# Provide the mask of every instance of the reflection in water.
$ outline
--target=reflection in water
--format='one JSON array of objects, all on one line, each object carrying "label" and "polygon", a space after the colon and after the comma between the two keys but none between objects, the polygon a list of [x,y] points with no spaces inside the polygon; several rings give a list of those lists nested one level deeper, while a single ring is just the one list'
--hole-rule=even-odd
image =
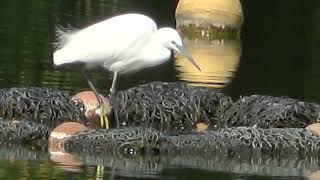
[{"label": "reflection in water", "polygon": [[[260,155],[254,156],[248,156],[246,151],[240,157],[215,155],[207,156],[204,153],[197,156],[191,156],[187,154],[181,155],[153,156],[144,156],[124,157],[119,154],[110,154],[106,151],[104,155],[84,154],[67,154],[68,158],[57,157],[57,154],[50,154],[44,151],[39,151],[31,150],[21,146],[15,146],[11,145],[7,146],[1,145],[0,152],[0,168],[5,170],[1,173],[1,177],[8,177],[13,173],[18,173],[18,177],[46,179],[50,178],[63,179],[68,179],[67,176],[74,177],[127,179],[136,178],[162,178],[166,176],[166,173],[173,171],[175,173],[182,171],[181,177],[191,169],[199,169],[192,171],[194,175],[205,172],[213,177],[218,177],[219,173],[227,177],[229,173],[235,176],[274,176],[289,177],[292,179],[299,177],[310,177],[310,179],[317,177],[320,161],[318,157],[293,157],[289,155],[285,157]],[[48,161],[49,155],[52,162]],[[67,172],[77,172],[75,173],[66,173]]]},{"label": "reflection in water", "polygon": [[178,75],[180,79],[189,83],[192,85],[205,86],[221,88],[227,85],[231,80],[236,70],[240,60],[241,53],[240,40],[221,40],[219,39],[210,41],[208,40],[197,40],[199,39],[192,40],[185,37],[183,40],[186,46],[202,70],[201,72],[194,68],[183,56],[177,55],[176,66],[179,73]]},{"label": "reflection in water", "polygon": [[64,152],[53,152],[49,151],[50,153],[50,159],[55,165],[59,167],[65,171],[70,172],[75,172],[79,173],[84,171],[81,168],[81,167],[83,164],[82,162],[77,159],[79,158],[77,158],[71,154]]},{"label": "reflection in water", "polygon": [[124,157],[119,154],[109,154],[107,151],[104,155],[84,154],[74,154],[74,157],[81,159],[84,164],[97,167],[95,171],[96,173],[96,177],[103,177],[112,176],[132,178],[132,177],[145,178],[157,178],[161,177],[165,174],[164,172],[177,167],[186,167],[199,169],[210,172],[214,174],[218,172],[231,173],[240,176],[244,175],[249,176],[253,175],[258,176],[271,176],[294,177],[303,177],[314,176],[319,168],[319,161],[318,157],[307,157],[301,158],[288,156],[284,157],[260,155],[256,156],[248,156],[245,151],[240,157],[236,156],[223,156],[219,155],[215,156],[207,156],[204,154],[200,154],[197,156],[191,156],[187,154],[179,155],[153,156],[144,156]]}]

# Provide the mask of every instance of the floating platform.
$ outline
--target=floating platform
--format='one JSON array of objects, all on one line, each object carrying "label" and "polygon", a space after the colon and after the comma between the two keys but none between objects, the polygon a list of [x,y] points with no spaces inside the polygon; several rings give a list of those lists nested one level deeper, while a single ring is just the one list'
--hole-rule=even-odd
[{"label": "floating platform", "polygon": [[[240,156],[244,149],[252,155],[263,154],[287,156],[298,155],[303,157],[308,156],[315,156],[319,154],[319,148],[320,138],[311,131],[304,129],[308,125],[319,122],[320,107],[317,103],[304,102],[285,97],[276,97],[259,95],[245,96],[234,101],[221,91],[202,87],[192,87],[182,83],[176,83],[154,82],[118,92],[110,101],[119,119],[119,127],[114,127],[110,129],[92,129],[72,136],[65,141],[65,151],[76,153],[89,153],[103,154],[107,152],[113,154],[120,154],[124,156],[167,155],[213,155],[222,154],[228,156]],[[67,92],[45,88],[10,88],[1,90],[0,111],[3,117],[0,121],[0,142],[5,143],[18,143],[47,139],[52,129],[64,122],[77,122],[86,125],[91,121],[85,117],[85,105],[80,101],[75,101]],[[199,125],[205,126],[200,130]]]}]

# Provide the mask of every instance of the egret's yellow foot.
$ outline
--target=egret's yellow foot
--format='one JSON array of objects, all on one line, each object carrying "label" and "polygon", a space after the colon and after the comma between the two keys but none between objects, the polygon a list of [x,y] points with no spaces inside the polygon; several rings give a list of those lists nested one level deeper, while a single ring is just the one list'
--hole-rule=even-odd
[{"label": "egret's yellow foot", "polygon": [[96,170],[96,179],[101,180],[99,179],[104,179],[104,166],[102,165],[97,165]]},{"label": "egret's yellow foot", "polygon": [[107,115],[107,108],[105,103],[103,102],[100,107],[100,119],[101,127],[106,127],[104,128],[109,129],[109,121]]}]

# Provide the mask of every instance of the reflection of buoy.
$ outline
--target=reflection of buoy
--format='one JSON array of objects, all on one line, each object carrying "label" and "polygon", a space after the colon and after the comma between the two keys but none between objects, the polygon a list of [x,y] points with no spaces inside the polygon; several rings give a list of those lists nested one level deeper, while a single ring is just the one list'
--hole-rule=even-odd
[{"label": "reflection of buoy", "polygon": [[49,151],[64,151],[64,144],[67,138],[68,138],[72,135],[89,129],[85,126],[79,123],[73,122],[66,122],[56,127],[51,133],[49,137],[48,143]]},{"label": "reflection of buoy", "polygon": [[192,0],[180,0],[177,7],[176,12],[176,20],[178,26],[183,26],[193,24],[197,26],[206,27],[214,26],[221,27],[226,26],[234,28],[240,28],[242,24],[243,20],[243,13],[241,4],[239,0],[196,0],[198,1]]},{"label": "reflection of buoy", "polygon": [[82,132],[88,130],[88,128],[83,125],[79,123],[73,122],[67,122],[58,126],[51,132],[48,143],[48,150],[50,154],[50,159],[60,167],[65,170],[67,171],[74,172],[80,172],[81,170],[79,166],[83,165],[83,163],[71,154],[65,152],[64,145],[65,147],[65,142],[71,135]]},{"label": "reflection of buoy", "polygon": [[59,167],[68,172],[82,172],[81,166],[84,164],[73,155],[65,152],[50,152],[50,160],[56,164]]},{"label": "reflection of buoy", "polygon": [[186,46],[190,52],[201,68],[203,70],[200,72],[196,70],[192,65],[183,59],[184,57],[178,55],[176,62],[175,60],[177,70],[179,71],[178,77],[182,80],[192,85],[206,86],[211,87],[221,88],[228,84],[233,76],[239,63],[241,54],[241,49],[239,40],[218,40],[214,41],[200,40],[190,40],[185,37],[184,42]]}]

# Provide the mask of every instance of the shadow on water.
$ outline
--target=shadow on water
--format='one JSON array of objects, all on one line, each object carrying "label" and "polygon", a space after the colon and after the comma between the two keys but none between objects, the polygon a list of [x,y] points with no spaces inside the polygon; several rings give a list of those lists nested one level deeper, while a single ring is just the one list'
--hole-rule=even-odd
[{"label": "shadow on water", "polygon": [[[148,69],[132,75],[125,75],[120,77],[119,88],[123,89],[152,81],[176,81],[181,80],[196,85],[203,85],[223,89],[234,97],[247,94],[285,95],[304,100],[320,102],[320,95],[317,91],[320,87],[320,50],[320,22],[320,1],[316,0],[305,1],[293,0],[287,0],[271,2],[264,0],[242,0],[245,18],[242,30],[241,41],[217,40],[208,42],[191,40],[185,37],[184,41],[204,71],[198,72],[178,56],[176,61],[170,61],[158,67]],[[80,0],[30,1],[4,0],[0,2],[0,54],[0,87],[43,86],[69,90],[73,92],[88,88],[77,69],[70,68],[62,71],[53,68],[52,61],[53,44],[55,40],[55,26],[60,25],[80,28],[114,15],[126,12],[141,12],[154,18],[160,26],[175,26],[174,13],[177,1],[171,0],[152,1],[148,0],[108,0],[90,1]],[[253,179],[257,176],[271,176],[275,179],[279,176],[289,179],[296,177],[306,177],[318,169],[318,159],[271,159],[266,158],[245,160],[241,159],[227,159],[223,157],[167,157],[144,159],[125,159],[114,156],[100,159],[90,156],[82,156],[77,167],[81,169],[75,173],[66,173],[60,165],[54,162],[48,153],[33,151],[19,147],[4,148],[0,149],[1,156],[0,165],[0,179],[17,179],[21,177],[31,177],[36,180],[51,177],[59,179],[74,179],[112,177],[130,178],[134,177],[190,179],[196,178],[237,179]],[[98,69],[91,74],[100,91],[106,93],[111,80],[109,74],[103,70]]]}]

